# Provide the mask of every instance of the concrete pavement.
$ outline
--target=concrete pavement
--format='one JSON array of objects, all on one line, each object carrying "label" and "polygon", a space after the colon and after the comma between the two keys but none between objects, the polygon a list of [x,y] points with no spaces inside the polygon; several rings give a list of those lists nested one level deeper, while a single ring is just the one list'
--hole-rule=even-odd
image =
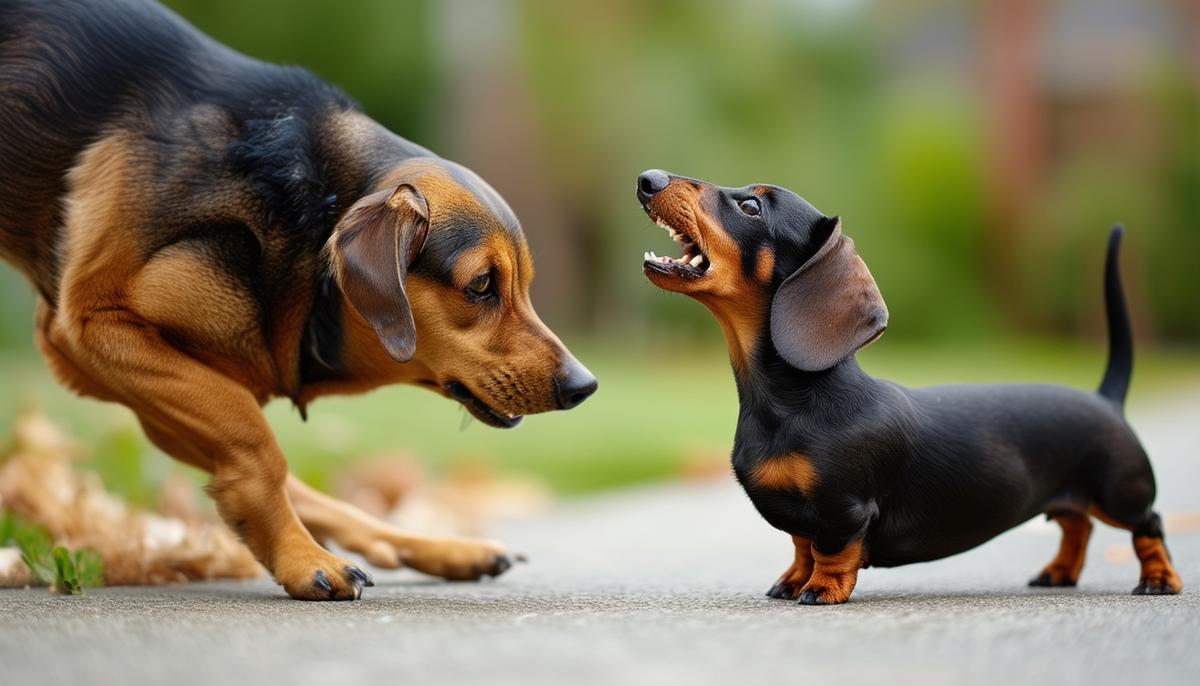
[{"label": "concrete pavement", "polygon": [[[762,596],[791,557],[788,537],[765,526],[732,483],[650,487],[563,506],[542,520],[497,526],[496,535],[532,559],[499,580],[477,584],[445,584],[406,573],[376,574],[377,585],[358,603],[314,604],[290,601],[269,582],[198,584],[184,587],[95,589],[78,598],[53,597],[44,590],[0,591],[0,683],[7,684],[341,684],[717,684],[818,683],[1023,684],[1198,683],[1200,672],[1200,532],[1178,532],[1167,539],[1187,589],[1178,597],[1129,596],[1138,576],[1126,534],[1098,525],[1078,590],[1027,590],[1024,582],[1052,557],[1059,539],[1056,526],[1034,521],[967,554],[935,563],[863,572],[851,604],[814,609]],[[1200,511],[1200,398],[1195,393],[1135,415],[1134,421],[1155,459],[1164,512]]]}]

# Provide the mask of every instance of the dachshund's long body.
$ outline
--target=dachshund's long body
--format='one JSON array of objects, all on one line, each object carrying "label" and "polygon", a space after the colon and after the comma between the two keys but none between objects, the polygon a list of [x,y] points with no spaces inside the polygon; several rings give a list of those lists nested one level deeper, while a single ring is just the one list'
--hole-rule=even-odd
[{"label": "dachshund's long body", "polygon": [[329,540],[385,568],[403,565],[451,579],[471,579],[502,573],[511,563],[502,546],[489,541],[428,538],[407,534],[314,491],[293,478],[259,407],[273,396],[291,399],[301,410],[322,394],[362,392],[389,383],[414,383],[460,402],[489,426],[513,427],[523,414],[574,407],[595,389],[595,381],[538,318],[527,297],[534,270],[520,225],[499,194],[470,171],[396,135],[366,116],[345,94],[302,69],[264,64],[219,45],[152,0],[0,0],[0,255],[27,276],[39,295],[36,341],[58,379],[79,393],[124,404],[136,414],[149,439],[168,454],[213,474],[210,490],[223,517],[292,596],[309,599],[355,599],[369,580],[365,573],[317,544]]},{"label": "dachshund's long body", "polygon": [[684,248],[682,259],[647,256],[645,271],[656,286],[692,295],[713,311],[728,337],[741,406],[732,455],[736,476],[765,520],[793,537],[795,559],[768,594],[812,604],[844,603],[853,589],[859,567],[890,566],[933,560],[964,551],[1042,513],[1061,524],[1065,536],[1057,557],[1030,584],[1050,586],[1076,585],[1093,517],[1130,531],[1143,572],[1135,593],[1177,593],[1183,586],[1167,555],[1159,516],[1152,509],[1156,487],[1149,460],[1122,413],[1132,368],[1132,340],[1117,265],[1121,230],[1112,233],[1104,275],[1111,355],[1099,392],[1089,393],[1051,385],[956,385],[911,389],[866,375],[854,359],[855,351],[882,335],[888,313],[873,279],[836,218],[825,217],[798,196],[775,186],[724,188],[654,170],[640,176],[638,194],[647,212]]}]

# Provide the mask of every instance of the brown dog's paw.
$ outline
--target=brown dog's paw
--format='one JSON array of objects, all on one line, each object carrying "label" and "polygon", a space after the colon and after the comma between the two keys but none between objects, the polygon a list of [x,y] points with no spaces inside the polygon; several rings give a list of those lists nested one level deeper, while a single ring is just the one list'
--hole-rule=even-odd
[{"label": "brown dog's paw", "polygon": [[398,550],[402,564],[421,572],[453,581],[472,581],[487,577],[496,577],[508,571],[515,561],[525,561],[524,556],[511,556],[501,544],[491,541],[479,539],[442,539],[429,541]]},{"label": "brown dog's paw", "polygon": [[1177,577],[1173,578],[1169,576],[1143,577],[1136,588],[1131,592],[1135,595],[1172,595],[1180,593],[1182,589],[1182,583]]},{"label": "brown dog's paw", "polygon": [[802,605],[832,605],[845,603],[849,598],[849,593],[842,593],[839,589],[815,586],[802,589],[797,598],[797,602]]},{"label": "brown dog's paw", "polygon": [[1029,587],[1075,587],[1077,584],[1077,579],[1072,578],[1067,574],[1059,570],[1047,569],[1028,582]]},{"label": "brown dog's paw", "polygon": [[304,600],[356,600],[361,598],[363,588],[374,585],[369,575],[357,567],[326,552],[324,559],[280,563],[274,576],[292,598]]}]

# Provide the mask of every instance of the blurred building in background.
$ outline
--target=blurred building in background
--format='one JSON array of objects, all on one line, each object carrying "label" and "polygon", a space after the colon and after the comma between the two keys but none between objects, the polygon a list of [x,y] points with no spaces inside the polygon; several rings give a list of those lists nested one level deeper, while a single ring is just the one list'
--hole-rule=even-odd
[{"label": "blurred building in background", "polygon": [[[1107,228],[1118,220],[1130,229],[1124,267],[1141,336],[1167,345],[1200,343],[1200,4],[1190,0],[778,0],[573,3],[547,0],[254,0],[169,0],[167,4],[220,40],[262,59],[306,66],[349,91],[370,114],[400,133],[476,169],[508,199],[525,225],[538,267],[533,300],[551,327],[623,344],[718,333],[700,307],[647,286],[640,274],[641,253],[671,246],[641,213],[632,195],[635,175],[654,166],[728,185],[769,182],[790,187],[828,214],[840,214],[876,276],[892,311],[891,339],[952,340],[1016,334],[1074,337],[1101,333],[1100,271]],[[28,347],[32,293],[10,269],[0,269],[0,340],[6,348]]]}]

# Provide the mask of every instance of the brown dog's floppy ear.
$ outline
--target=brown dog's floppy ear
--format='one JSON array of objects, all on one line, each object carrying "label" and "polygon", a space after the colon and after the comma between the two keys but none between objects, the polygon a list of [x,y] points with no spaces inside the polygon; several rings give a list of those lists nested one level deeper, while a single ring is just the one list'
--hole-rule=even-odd
[{"label": "brown dog's floppy ear", "polygon": [[426,199],[416,188],[403,183],[393,191],[381,191],[362,198],[350,208],[334,229],[331,250],[337,282],[351,304],[370,324],[391,357],[400,363],[413,359],[416,343],[415,325],[406,291],[408,267],[423,247],[428,231],[428,207]]},{"label": "brown dog's floppy ear", "polygon": [[834,229],[816,254],[783,281],[773,298],[770,325],[771,338],[782,358],[796,368],[807,371],[827,370],[879,337],[887,326],[888,312],[877,286],[867,267],[855,250],[853,241],[842,234],[840,218],[833,218]]}]

